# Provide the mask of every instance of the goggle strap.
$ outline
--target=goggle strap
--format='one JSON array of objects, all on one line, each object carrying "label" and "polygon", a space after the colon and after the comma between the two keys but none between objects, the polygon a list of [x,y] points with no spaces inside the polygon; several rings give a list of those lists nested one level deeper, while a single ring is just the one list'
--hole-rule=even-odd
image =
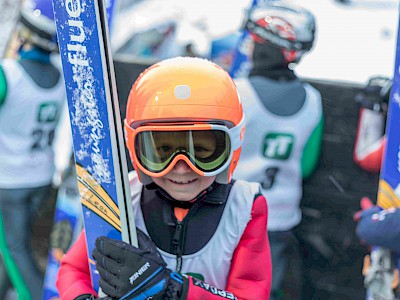
[{"label": "goggle strap", "polygon": [[245,125],[245,117],[244,114],[242,119],[236,126],[229,129],[230,132],[231,146],[234,151],[241,147],[242,143],[241,137],[242,135],[242,130],[244,129]]}]

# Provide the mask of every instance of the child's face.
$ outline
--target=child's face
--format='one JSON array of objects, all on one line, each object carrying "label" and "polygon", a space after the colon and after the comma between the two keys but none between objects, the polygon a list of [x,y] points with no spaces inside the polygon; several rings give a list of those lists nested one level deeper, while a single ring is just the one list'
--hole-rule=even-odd
[{"label": "child's face", "polygon": [[[153,181],[167,192],[173,198],[180,201],[189,201],[195,198],[200,193],[211,185],[215,180],[216,176],[205,177],[200,175],[193,171],[185,161],[179,160],[170,172],[163,176],[158,178],[152,177]],[[159,135],[155,134],[155,148],[160,157],[168,157],[176,149],[186,146],[187,140],[183,134],[174,134],[173,137],[166,134]],[[196,135],[194,148],[196,152],[197,157],[205,158],[213,154],[216,149],[216,143],[215,136],[210,132],[195,132],[194,134]]]}]

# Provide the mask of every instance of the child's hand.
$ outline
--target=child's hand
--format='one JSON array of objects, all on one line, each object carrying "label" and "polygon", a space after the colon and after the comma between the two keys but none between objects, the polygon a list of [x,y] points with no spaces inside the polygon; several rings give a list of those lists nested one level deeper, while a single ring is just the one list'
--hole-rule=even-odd
[{"label": "child's hand", "polygon": [[357,222],[359,222],[362,217],[368,216],[380,210],[379,209],[379,208],[375,206],[371,200],[367,197],[363,197],[360,202],[360,204],[361,210],[356,212],[353,217],[353,219]]},{"label": "child's hand", "polygon": [[93,256],[96,261],[96,265],[101,277],[99,284],[104,293],[112,297],[127,299],[134,299],[141,295],[143,300],[149,297],[165,299],[180,299],[184,284],[185,279],[180,275],[172,272],[166,266],[166,264],[157,250],[153,242],[142,232],[137,231],[140,249],[123,242],[104,237],[99,237],[96,241],[96,248],[93,252]]}]

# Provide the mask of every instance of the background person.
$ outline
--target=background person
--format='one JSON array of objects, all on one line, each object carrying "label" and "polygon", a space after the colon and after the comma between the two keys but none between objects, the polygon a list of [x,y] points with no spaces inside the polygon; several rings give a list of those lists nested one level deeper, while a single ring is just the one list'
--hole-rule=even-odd
[{"label": "background person", "polygon": [[[242,100],[247,122],[246,131],[241,158],[234,177],[261,184],[263,194],[267,200],[269,209],[268,220],[268,232],[271,249],[273,273],[271,299],[281,299],[284,295],[282,288],[283,281],[288,271],[288,258],[299,256],[298,242],[292,230],[301,222],[302,215],[300,207],[302,196],[302,181],[313,173],[320,155],[323,126],[323,116],[321,96],[317,90],[297,77],[293,69],[300,60],[313,46],[316,25],[313,15],[307,10],[276,0],[271,4],[253,9],[245,26],[250,32],[254,41],[252,55],[252,69],[248,78],[237,79],[236,84]],[[298,293],[290,296],[300,300],[302,282],[300,274],[295,277],[301,281],[291,288]]]},{"label": "background person", "polygon": [[55,169],[52,143],[61,108],[65,100],[64,83],[59,69],[52,63],[51,54],[58,51],[51,0],[37,0],[32,2],[27,1],[21,10],[18,27],[18,37],[21,42],[17,58],[3,59],[0,63],[0,202],[1,222],[0,251],[4,262],[0,267],[0,298],[4,299],[6,292],[13,285],[20,299],[41,299],[43,278],[34,259],[30,245],[32,227],[40,205],[47,199]]}]

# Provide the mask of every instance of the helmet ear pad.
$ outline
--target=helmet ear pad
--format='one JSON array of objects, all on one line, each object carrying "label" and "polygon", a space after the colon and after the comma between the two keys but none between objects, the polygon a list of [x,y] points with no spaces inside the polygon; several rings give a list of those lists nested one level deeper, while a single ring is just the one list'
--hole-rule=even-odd
[{"label": "helmet ear pad", "polygon": [[[125,139],[125,143],[128,150],[130,159],[135,170],[138,176],[140,181],[145,185],[147,185],[153,182],[150,176],[149,176],[145,174],[136,166],[133,153],[135,151],[133,143],[132,144],[131,139],[129,139],[126,137]],[[125,130],[125,137],[126,135],[127,136],[127,132]],[[126,124],[124,124],[124,126],[129,126]]]},{"label": "helmet ear pad", "polygon": [[238,163],[241,151],[242,148],[240,146],[240,148],[235,151],[234,151],[231,162],[227,168],[219,174],[218,174],[216,178],[216,182],[222,184],[227,184],[231,181],[232,177],[232,175]]},{"label": "helmet ear pad", "polygon": [[137,168],[134,166],[135,169],[138,175],[140,181],[143,185],[147,185],[153,183],[153,181],[151,177],[145,174],[141,171],[139,170],[141,169]]}]

